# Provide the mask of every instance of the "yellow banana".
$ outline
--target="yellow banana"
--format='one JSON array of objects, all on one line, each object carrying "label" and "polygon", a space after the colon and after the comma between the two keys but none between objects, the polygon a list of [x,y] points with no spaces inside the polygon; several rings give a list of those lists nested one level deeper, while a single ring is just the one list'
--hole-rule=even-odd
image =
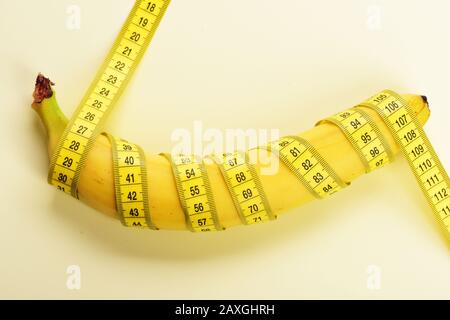
[{"label": "yellow banana", "polygon": [[[161,155],[146,154],[146,165],[149,184],[148,193],[152,221],[158,229],[188,230],[183,209],[180,203],[171,165],[167,158]],[[118,218],[115,199],[111,145],[107,137],[100,135],[88,155],[86,163],[81,173],[78,188],[79,199],[88,205],[112,217]],[[298,135],[308,141],[316,149],[342,180],[348,183],[364,173],[365,168],[358,154],[349,141],[338,127],[328,122],[323,122],[315,127]],[[284,165],[280,164],[279,170],[273,175],[259,175],[261,183],[273,212],[277,214],[315,199],[297,177]],[[38,114],[48,132],[48,153],[50,158],[67,123],[67,119],[60,109],[51,82],[40,75],[37,80],[32,107]],[[217,164],[206,161],[206,167],[215,201],[218,219],[222,227],[228,228],[242,223],[221,171]],[[430,115],[426,97],[406,94],[401,96],[410,104],[421,124],[425,123]],[[365,111],[371,115],[394,154],[400,151],[389,129],[375,111],[369,109]],[[270,151],[259,149],[252,149],[247,152],[251,158],[258,158],[256,154],[270,158]],[[255,167],[258,174],[262,168],[267,167],[267,163],[256,162]]]}]

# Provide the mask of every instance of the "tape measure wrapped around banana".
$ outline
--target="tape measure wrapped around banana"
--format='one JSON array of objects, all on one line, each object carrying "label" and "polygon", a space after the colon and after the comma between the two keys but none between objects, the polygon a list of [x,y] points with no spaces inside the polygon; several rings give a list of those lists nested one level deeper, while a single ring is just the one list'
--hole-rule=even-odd
[{"label": "tape measure wrapped around banana", "polygon": [[[37,77],[33,106],[48,132],[48,151],[50,158],[49,183],[66,193],[76,197],[96,209],[121,220],[124,225],[154,229],[189,230],[196,232],[220,230],[241,224],[255,224],[276,218],[277,214],[312,200],[327,197],[345,187],[357,177],[388,164],[400,151],[404,154],[426,198],[446,236],[450,239],[450,180],[422,128],[429,116],[427,98],[417,95],[399,95],[386,89],[358,105],[321,121],[312,129],[300,134],[284,137],[267,145],[246,151],[215,155],[201,159],[192,155],[146,154],[137,145],[101,132],[102,125],[124,89],[147,48],[169,4],[169,0],[137,0],[102,66],[73,116],[69,120],[60,110],[51,81],[42,75]],[[279,168],[270,174],[260,174],[266,167],[275,167]]]},{"label": "tape measure wrapped around banana", "polygon": [[[243,154],[227,154],[221,162],[203,161],[191,156],[169,157],[165,155],[144,155],[136,145],[100,135],[96,138],[81,172],[77,191],[80,200],[112,217],[119,218],[128,225],[146,226],[151,228],[200,231],[205,230],[217,230],[241,224],[249,224],[274,218],[277,214],[315,199],[330,195],[365,173],[389,163],[401,149],[395,134],[388,123],[376,110],[376,104],[369,101],[320,122],[314,128],[295,136],[282,138],[267,148],[251,149],[246,154],[248,158],[259,159],[262,152],[271,153],[266,155],[266,159],[277,155],[282,160],[278,172],[270,175],[261,175],[260,170],[268,163],[250,163]],[[430,150],[420,129],[429,117],[429,110],[426,98],[416,95],[400,95],[387,91],[371,99],[384,99],[383,110],[395,114],[390,123],[402,129],[400,135],[405,144],[411,144],[418,139],[419,147],[410,148],[411,158],[420,159],[415,163],[419,174],[429,172],[421,177],[425,187],[430,186],[432,203],[441,203],[441,221],[447,226],[445,217],[450,214],[448,204],[448,180],[443,169],[440,173],[436,157],[421,157]],[[57,99],[48,79],[39,75],[35,91],[33,107],[41,119],[48,133],[48,153],[51,158],[69,121],[58,107]],[[142,208],[135,205],[133,187],[137,182],[137,176],[122,175],[120,179],[114,173],[113,156],[120,157],[121,152],[140,155],[141,168],[145,167],[147,185],[143,188],[145,203]],[[122,195],[121,207],[130,204],[122,213],[118,207],[117,180],[130,185]],[[129,155],[124,155],[118,167],[135,166],[136,162],[127,164],[124,159]]]}]

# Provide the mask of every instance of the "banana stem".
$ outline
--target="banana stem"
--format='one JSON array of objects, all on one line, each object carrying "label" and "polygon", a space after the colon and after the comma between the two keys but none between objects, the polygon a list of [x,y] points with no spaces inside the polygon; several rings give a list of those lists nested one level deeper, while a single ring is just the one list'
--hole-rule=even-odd
[{"label": "banana stem", "polygon": [[33,95],[34,100],[31,107],[37,112],[47,132],[49,144],[48,146],[49,150],[53,150],[56,145],[68,122],[68,120],[61,110],[56,98],[56,94],[52,86],[55,84],[41,74],[39,74],[36,80],[35,88]]}]

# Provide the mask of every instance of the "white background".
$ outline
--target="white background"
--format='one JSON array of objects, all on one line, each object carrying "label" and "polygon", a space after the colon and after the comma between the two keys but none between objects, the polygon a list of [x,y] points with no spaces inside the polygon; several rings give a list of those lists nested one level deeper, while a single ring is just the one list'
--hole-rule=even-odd
[{"label": "white background", "polygon": [[[47,185],[46,178],[48,165],[43,128],[30,106],[35,76],[40,70],[56,81],[59,100],[67,115],[72,113],[93,77],[134,1],[82,0],[0,1],[1,71],[1,163],[0,298],[435,298],[450,298],[449,249],[404,159],[354,182],[352,186],[329,199],[315,202],[291,211],[275,222],[253,227],[238,227],[220,233],[196,235],[186,232],[158,232],[129,230]],[[171,148],[170,134],[177,128],[191,129],[194,120],[201,120],[208,128],[280,128],[282,135],[296,133],[311,127],[317,120],[347,108],[385,88],[429,96],[431,117],[425,127],[444,165],[450,169],[449,135],[450,41],[449,5],[447,1],[381,1],[355,0],[351,1],[173,0],[148,52],[108,124],[108,131],[138,143],[149,152],[157,153]],[[66,268],[77,264],[81,269],[81,290],[68,290]],[[81,10],[81,29],[68,29],[68,5],[77,5]],[[367,286],[375,273],[366,273],[372,264],[381,274],[381,288],[374,290]]]}]

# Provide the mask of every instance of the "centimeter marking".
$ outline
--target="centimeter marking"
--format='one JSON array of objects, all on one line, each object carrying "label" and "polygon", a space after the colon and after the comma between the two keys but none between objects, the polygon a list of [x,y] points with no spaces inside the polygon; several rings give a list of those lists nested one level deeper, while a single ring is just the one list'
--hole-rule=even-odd
[{"label": "centimeter marking", "polygon": [[148,198],[148,187],[145,155],[142,149],[137,145],[122,139],[116,139],[111,135],[104,133],[109,139],[112,145],[113,165],[116,204],[118,213],[123,225],[129,227],[139,227],[157,230],[151,219]]},{"label": "centimeter marking", "polygon": [[142,58],[171,0],[157,0],[149,1],[139,0],[135,3],[112,48],[66,128],[52,157],[48,179],[49,183],[68,194],[78,198],[77,186],[81,170],[86,160],[87,155],[100,131],[105,120],[120,96]]},{"label": "centimeter marking", "polygon": [[223,229],[220,224],[217,215],[214,199],[205,165],[193,155],[178,155],[162,154],[170,161],[172,166],[180,201],[184,211],[187,224],[191,231],[196,232],[218,231]]},{"label": "centimeter marking", "polygon": [[366,100],[361,106],[367,107],[377,111],[391,131],[405,156],[413,172],[420,187],[424,194],[449,242],[450,240],[450,180],[435,151],[416,116],[415,116],[410,107],[403,98],[394,92],[389,90],[385,90],[380,93]]},{"label": "centimeter marking", "polygon": [[346,185],[329,165],[308,141],[297,136],[286,136],[277,141],[272,142],[267,148],[271,151],[276,153],[287,167],[291,170],[313,196],[320,199],[333,194],[346,186]]},{"label": "centimeter marking", "polygon": [[351,108],[318,122],[318,124],[329,122],[339,127],[348,140],[350,142],[360,158],[366,170],[366,174],[376,169],[380,168],[394,160],[392,150],[376,124],[368,113],[363,110]]},{"label": "centimeter marking", "polygon": [[212,156],[213,160],[218,164],[231,195],[242,222],[247,225],[263,222],[277,218],[272,212],[258,175],[253,165],[249,163],[247,153],[243,154],[237,151],[236,152],[223,154],[222,160],[215,156]]}]

